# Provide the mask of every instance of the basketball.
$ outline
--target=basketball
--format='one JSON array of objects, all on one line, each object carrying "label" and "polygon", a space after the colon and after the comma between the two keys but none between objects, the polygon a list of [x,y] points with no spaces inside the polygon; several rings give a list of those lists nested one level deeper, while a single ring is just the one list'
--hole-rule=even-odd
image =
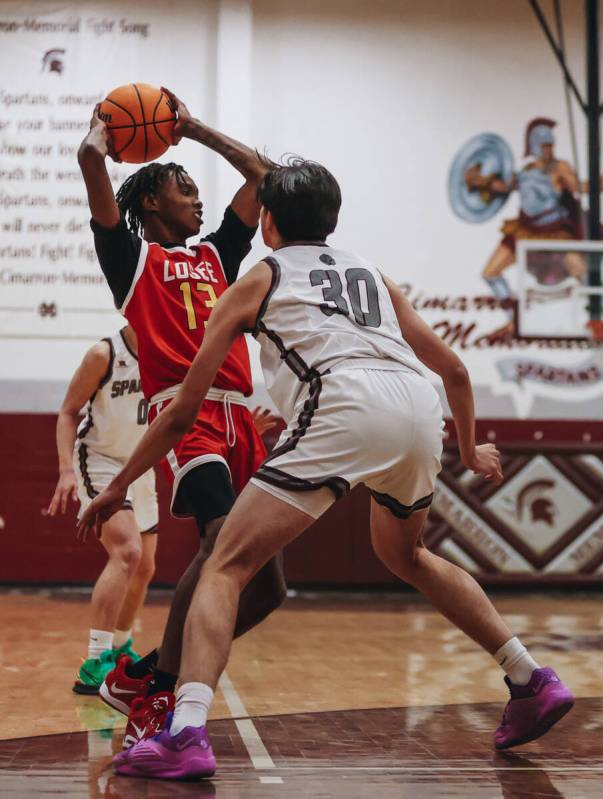
[{"label": "basketball", "polygon": [[132,163],[142,163],[154,160],[163,154],[173,143],[173,130],[177,117],[166,94],[159,89],[143,83],[131,83],[117,88],[110,92],[100,105],[99,116],[106,124],[113,142],[115,153],[122,161]]}]

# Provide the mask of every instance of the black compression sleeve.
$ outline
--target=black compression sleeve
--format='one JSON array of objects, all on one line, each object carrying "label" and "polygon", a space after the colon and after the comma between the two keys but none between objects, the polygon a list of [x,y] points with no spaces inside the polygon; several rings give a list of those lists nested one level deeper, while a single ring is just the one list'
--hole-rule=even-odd
[{"label": "black compression sleeve", "polygon": [[201,241],[210,241],[219,252],[226,276],[229,284],[233,283],[237,278],[241,262],[251,250],[251,242],[258,227],[247,227],[229,205],[226,210],[221,224],[217,231],[210,234]]},{"label": "black compression sleeve", "polygon": [[91,220],[91,227],[94,234],[95,247],[101,268],[106,278],[113,295],[116,307],[121,307],[130,289],[135,275],[141,248],[141,239],[129,230],[123,218],[116,227],[108,229]]},{"label": "black compression sleeve", "polygon": [[236,497],[228,469],[222,462],[210,461],[194,468],[185,475],[180,482],[175,503],[178,507],[178,511],[186,511],[195,517],[200,535],[204,535],[205,524],[209,521],[227,515],[234,504]]}]

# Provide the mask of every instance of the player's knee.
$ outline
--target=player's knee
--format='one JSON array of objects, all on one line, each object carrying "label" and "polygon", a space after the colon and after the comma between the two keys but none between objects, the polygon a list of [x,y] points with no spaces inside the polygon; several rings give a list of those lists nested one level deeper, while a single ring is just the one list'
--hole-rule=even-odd
[{"label": "player's knee", "polygon": [[156,565],[155,562],[155,557],[154,553],[149,553],[143,552],[138,565],[136,572],[137,577],[148,584],[151,580],[155,572]]},{"label": "player's knee", "polygon": [[137,572],[142,556],[142,549],[139,541],[133,540],[124,542],[116,551],[115,556],[124,570],[130,576]]},{"label": "player's knee", "polygon": [[213,573],[232,582],[236,583],[238,590],[242,591],[258,569],[252,553],[240,552],[227,553],[222,552],[218,546],[216,550],[207,561],[205,565],[203,574],[209,573]]}]

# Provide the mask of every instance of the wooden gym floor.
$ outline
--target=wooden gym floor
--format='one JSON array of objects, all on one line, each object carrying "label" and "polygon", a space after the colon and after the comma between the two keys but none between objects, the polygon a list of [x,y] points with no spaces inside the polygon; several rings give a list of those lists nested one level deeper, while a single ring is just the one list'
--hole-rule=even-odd
[{"label": "wooden gym floor", "polygon": [[[259,628],[236,642],[209,724],[220,770],[211,782],[180,783],[116,777],[110,766],[111,754],[119,749],[125,720],[94,697],[79,697],[71,692],[72,679],[86,646],[88,596],[82,592],[50,591],[28,592],[5,589],[0,595],[0,797],[34,797],[158,799],[166,797],[272,798],[298,797],[395,799],[443,797],[592,799],[603,796],[603,696],[602,684],[603,597],[597,594],[497,595],[494,601],[542,665],[554,666],[579,697],[574,711],[543,739],[504,755],[493,752],[491,740],[506,700],[506,689],[492,660],[412,594],[296,595]],[[138,649],[147,650],[158,642],[170,595],[154,592],[142,614],[137,639]]]}]

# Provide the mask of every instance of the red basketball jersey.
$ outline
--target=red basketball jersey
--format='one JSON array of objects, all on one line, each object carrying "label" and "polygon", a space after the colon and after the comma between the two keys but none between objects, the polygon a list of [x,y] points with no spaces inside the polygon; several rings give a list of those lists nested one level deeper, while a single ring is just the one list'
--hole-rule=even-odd
[{"label": "red basketball jersey", "polygon": [[[188,248],[183,246],[165,248],[158,244],[142,241],[140,256],[132,285],[121,308],[122,312],[136,331],[142,389],[147,399],[161,391],[182,382],[202,342],[209,315],[218,298],[229,287],[217,249],[207,241]],[[248,397],[252,393],[251,372],[247,347],[244,336],[240,335],[236,340],[216,376],[213,385],[218,388],[241,392]]]}]

